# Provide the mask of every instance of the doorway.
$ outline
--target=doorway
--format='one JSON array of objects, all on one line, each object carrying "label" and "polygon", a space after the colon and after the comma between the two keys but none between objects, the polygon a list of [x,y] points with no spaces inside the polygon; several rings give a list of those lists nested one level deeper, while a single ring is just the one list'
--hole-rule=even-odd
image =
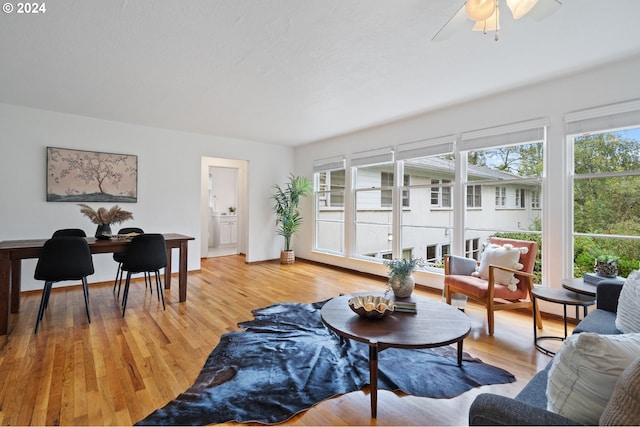
[{"label": "doorway", "polygon": [[201,235],[202,246],[201,251],[202,257],[211,257],[233,255],[244,252],[244,229],[242,225],[246,223],[247,214],[246,191],[246,161],[214,158],[202,158]]}]

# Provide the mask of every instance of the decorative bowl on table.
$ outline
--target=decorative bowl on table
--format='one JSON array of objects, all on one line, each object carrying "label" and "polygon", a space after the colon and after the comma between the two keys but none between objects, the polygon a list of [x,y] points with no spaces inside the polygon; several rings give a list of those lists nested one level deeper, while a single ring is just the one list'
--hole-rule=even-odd
[{"label": "decorative bowl on table", "polygon": [[394,302],[386,298],[380,296],[367,295],[363,296],[356,296],[348,300],[348,304],[351,309],[361,317],[371,319],[381,319],[386,317],[394,311],[395,307]]},{"label": "decorative bowl on table", "polygon": [[141,233],[132,232],[131,233],[121,234],[114,234],[110,236],[111,240],[127,240],[131,239],[136,236],[140,234]]}]

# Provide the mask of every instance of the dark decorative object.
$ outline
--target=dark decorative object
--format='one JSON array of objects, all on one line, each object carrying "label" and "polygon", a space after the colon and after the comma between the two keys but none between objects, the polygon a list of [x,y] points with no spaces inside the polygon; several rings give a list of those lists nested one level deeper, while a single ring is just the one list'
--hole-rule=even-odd
[{"label": "dark decorative object", "polygon": [[[266,424],[279,423],[327,398],[362,389],[369,381],[368,358],[369,346],[349,340],[342,341],[323,324],[320,317],[320,310],[324,302],[311,304],[283,303],[253,311],[256,319],[238,324],[246,331],[224,334],[206,362],[194,385],[164,407],[155,411],[139,422],[138,425],[201,425],[234,421],[242,423],[256,422]],[[462,368],[457,366],[457,350],[450,346],[434,349],[387,349],[379,354],[379,388],[389,390],[399,390],[416,396],[436,398],[450,398],[481,385],[515,382],[514,376],[501,369],[484,363],[465,354]],[[413,365],[417,369],[405,369]]]},{"label": "dark decorative object", "polygon": [[137,156],[133,155],[108,153],[66,149],[47,146],[47,201],[60,202],[115,202],[126,203],[137,202]]},{"label": "dark decorative object", "polygon": [[609,277],[613,278],[617,277],[618,273],[618,269],[617,262],[618,258],[614,256],[601,256],[595,259],[594,270],[597,275],[604,277]]},{"label": "dark decorative object", "polygon": [[95,237],[98,239],[110,239],[112,234],[110,224],[99,224],[96,231]]},{"label": "dark decorative object", "polygon": [[78,204],[81,208],[81,212],[90,219],[93,223],[98,225],[95,236],[98,239],[109,239],[112,237],[111,224],[117,224],[133,218],[133,214],[120,208],[117,204],[109,209],[102,207],[96,210],[85,204]]}]

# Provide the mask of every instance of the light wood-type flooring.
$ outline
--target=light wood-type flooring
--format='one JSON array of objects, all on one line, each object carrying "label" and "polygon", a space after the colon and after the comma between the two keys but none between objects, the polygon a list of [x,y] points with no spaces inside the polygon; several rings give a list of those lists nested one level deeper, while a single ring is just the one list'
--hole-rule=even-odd
[{"label": "light wood-type flooring", "polygon": [[[92,323],[87,323],[81,287],[55,288],[37,336],[33,332],[41,292],[22,293],[20,313],[12,315],[10,333],[0,351],[0,425],[131,425],[165,404],[190,386],[222,334],[239,329],[236,323],[252,319],[251,310],[279,302],[313,302],[327,299],[342,293],[385,290],[385,278],[368,275],[299,260],[293,265],[280,265],[278,261],[246,264],[244,256],[236,255],[202,260],[201,271],[189,273],[187,302],[178,304],[177,277],[171,290],[165,292],[167,303],[165,312],[155,296],[146,291],[142,279],[132,284],[126,316],[122,317],[119,303],[112,290],[112,283],[90,284]],[[514,396],[538,370],[545,366],[550,359],[534,349],[531,313],[503,311],[497,313],[494,337],[487,336],[485,309],[470,304],[465,311],[472,323],[472,333],[465,339],[464,350],[473,356],[508,370],[516,376],[517,383],[480,387],[453,399],[430,399],[379,391],[378,419],[370,419],[370,402],[367,388],[325,401],[287,421],[292,425],[466,425],[469,404],[482,391]],[[545,334],[562,334],[561,321],[545,319]],[[417,294],[440,300],[440,292],[418,289]],[[428,370],[430,366],[412,366],[415,374]]]}]

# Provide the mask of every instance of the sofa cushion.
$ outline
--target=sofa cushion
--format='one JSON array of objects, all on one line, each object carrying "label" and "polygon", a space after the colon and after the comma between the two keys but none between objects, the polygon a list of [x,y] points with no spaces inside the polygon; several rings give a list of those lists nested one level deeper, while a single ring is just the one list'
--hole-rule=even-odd
[{"label": "sofa cushion", "polygon": [[537,373],[514,398],[514,399],[535,407],[545,409],[547,408],[547,399],[546,392],[548,381],[548,375],[552,362],[550,361],[545,368]]},{"label": "sofa cushion", "polygon": [[[521,253],[527,253],[529,248],[516,248],[509,244],[502,245],[490,244],[484,250],[480,264],[475,275],[485,280],[489,278],[489,266],[494,265],[520,271],[524,266],[519,261]],[[519,279],[515,278],[513,273],[496,269],[494,272],[495,283],[501,284],[507,286],[512,291],[516,291]]]},{"label": "sofa cushion", "polygon": [[601,309],[596,309],[589,312],[589,313],[574,329],[572,333],[593,332],[605,335],[612,335],[622,333],[615,327],[616,313]]},{"label": "sofa cushion", "polygon": [[630,273],[623,286],[618,301],[617,316],[615,322],[617,328],[624,333],[635,333],[640,332],[640,318],[637,314],[640,307],[640,272],[635,270]]},{"label": "sofa cushion", "polygon": [[600,419],[600,425],[640,425],[640,357],[624,370],[617,382],[610,400],[605,409]]},{"label": "sofa cushion", "polygon": [[640,334],[604,335],[588,332],[572,335],[568,337],[552,361],[547,388],[548,410],[585,424],[598,424],[600,417],[609,401],[616,383],[621,374],[640,354]]},{"label": "sofa cushion", "polygon": [[[475,276],[455,275],[446,275],[444,278],[444,283],[451,286],[472,298],[482,301],[486,300],[488,295],[488,281]],[[494,285],[494,298],[513,299],[525,299],[528,295],[526,290],[518,288],[515,292],[510,291],[506,286],[498,285]]]}]

